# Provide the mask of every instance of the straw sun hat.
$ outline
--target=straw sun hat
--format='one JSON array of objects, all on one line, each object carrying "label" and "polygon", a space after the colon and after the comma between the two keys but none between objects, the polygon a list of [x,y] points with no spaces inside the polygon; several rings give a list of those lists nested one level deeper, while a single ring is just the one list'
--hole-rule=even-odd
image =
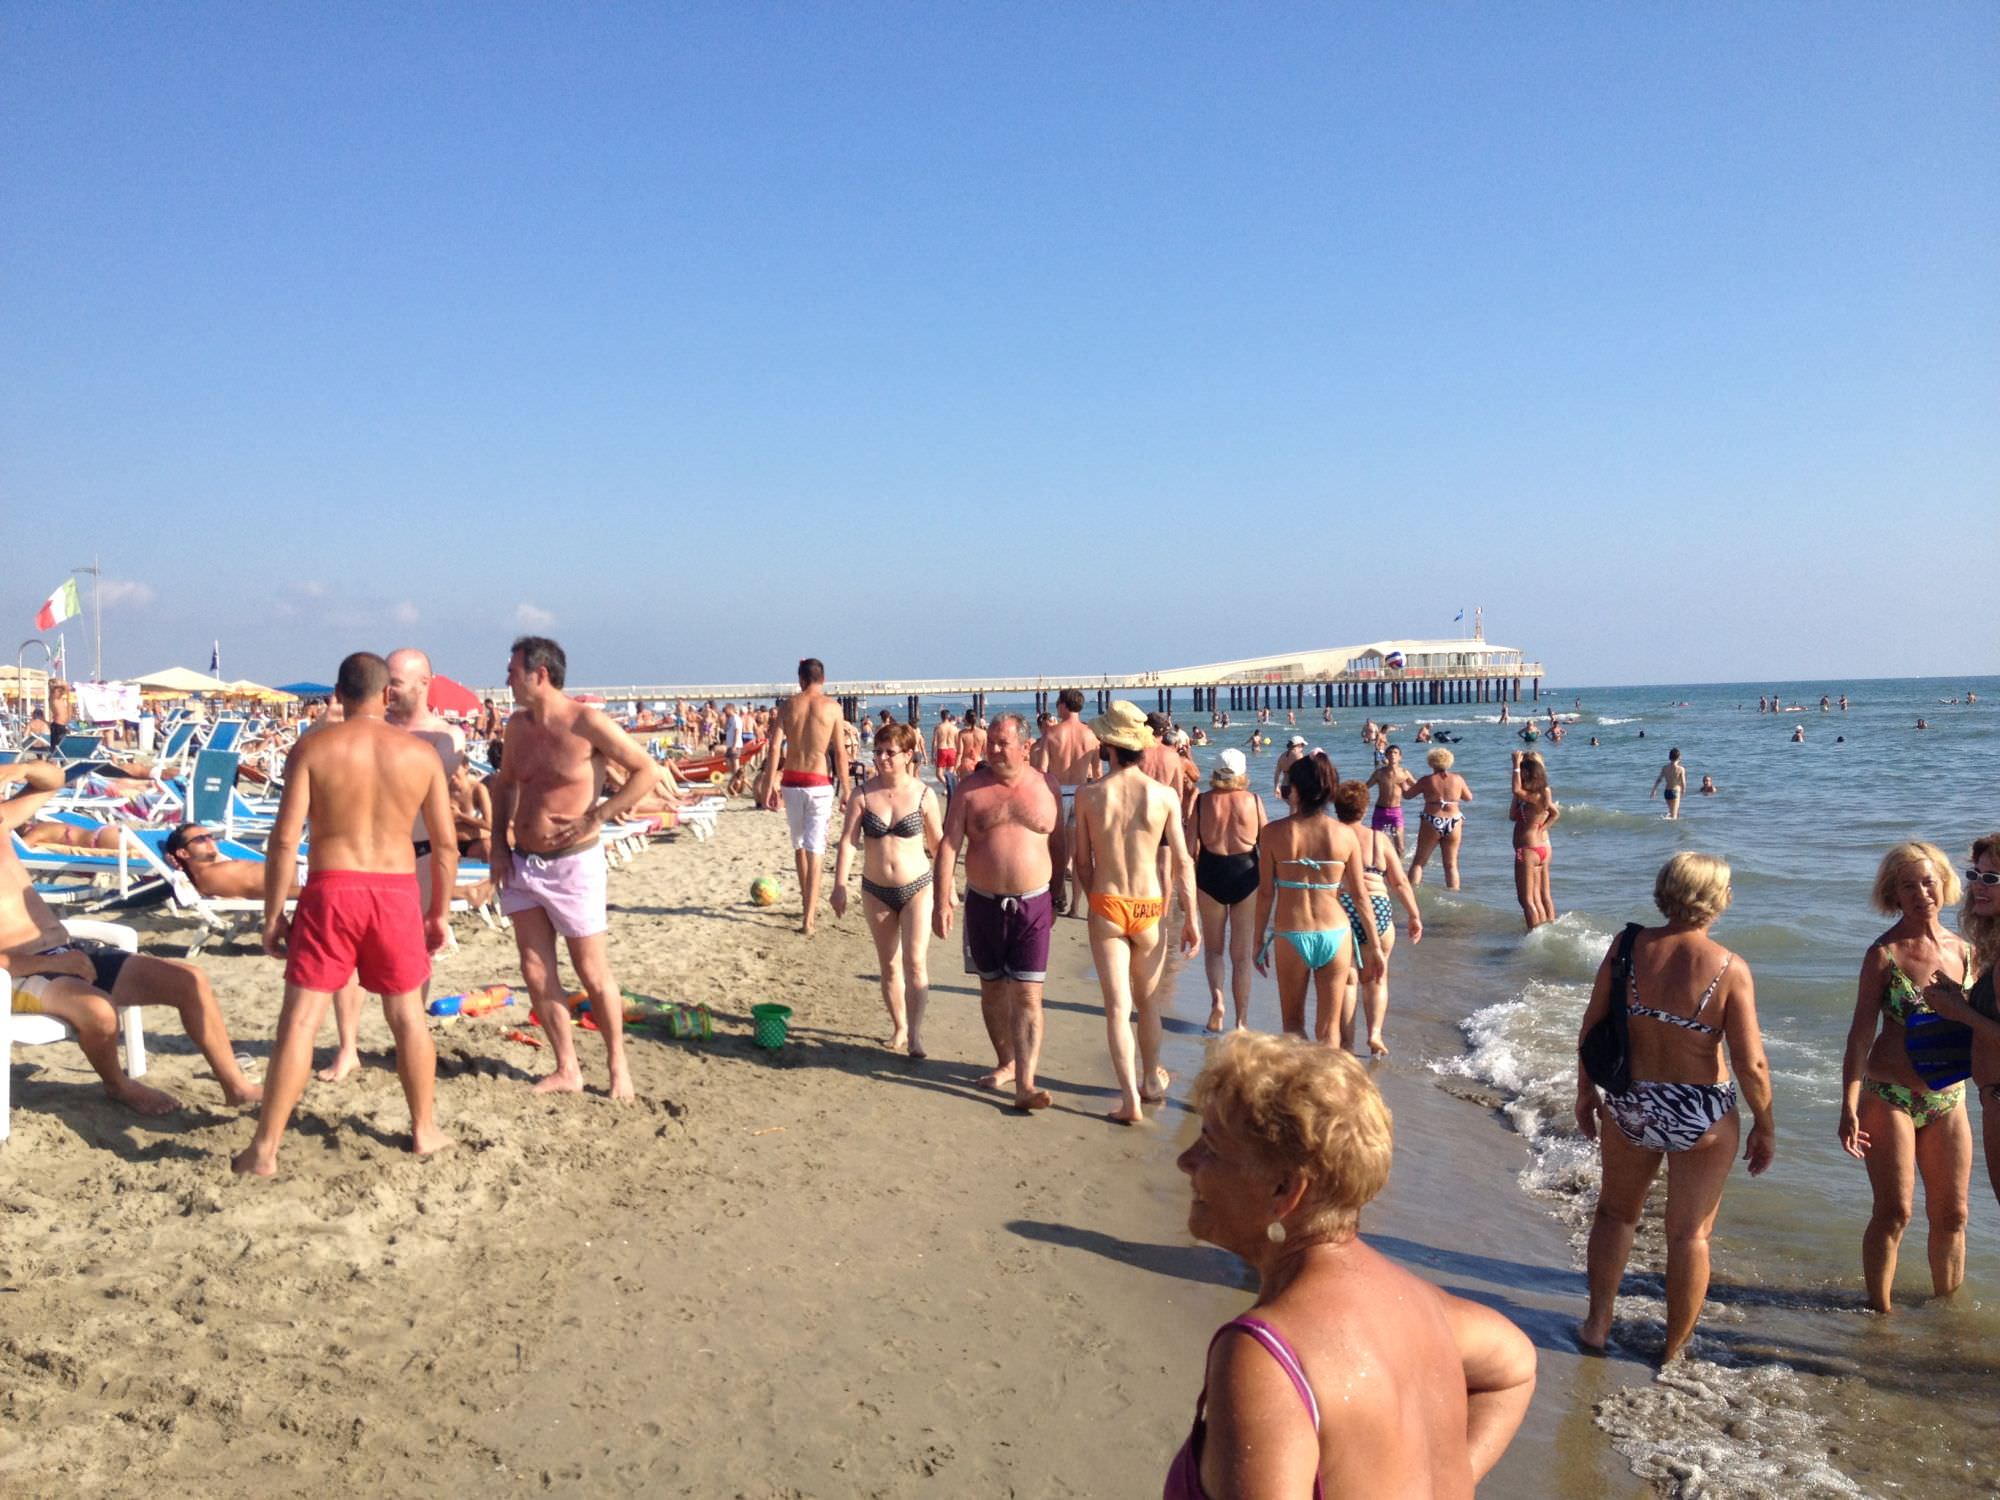
[{"label": "straw sun hat", "polygon": [[1155,737],[1147,722],[1145,714],[1132,703],[1120,700],[1114,702],[1106,713],[1092,720],[1089,727],[1100,743],[1114,748],[1137,751],[1148,748],[1155,743]]}]

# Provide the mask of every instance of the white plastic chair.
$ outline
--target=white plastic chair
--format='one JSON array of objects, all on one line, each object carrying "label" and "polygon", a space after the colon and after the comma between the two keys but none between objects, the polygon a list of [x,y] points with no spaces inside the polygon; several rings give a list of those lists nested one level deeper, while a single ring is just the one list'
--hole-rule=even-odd
[{"label": "white plastic chair", "polygon": [[[53,1017],[40,1014],[13,1014],[11,1002],[12,976],[0,970],[0,1143],[10,1135],[11,1050],[14,1045],[31,1046],[75,1039],[75,1030]],[[137,932],[121,924],[71,918],[63,924],[70,937],[101,942],[137,953]],[[147,1066],[140,1007],[136,1005],[121,1008],[125,1073],[134,1078],[144,1076]]]}]

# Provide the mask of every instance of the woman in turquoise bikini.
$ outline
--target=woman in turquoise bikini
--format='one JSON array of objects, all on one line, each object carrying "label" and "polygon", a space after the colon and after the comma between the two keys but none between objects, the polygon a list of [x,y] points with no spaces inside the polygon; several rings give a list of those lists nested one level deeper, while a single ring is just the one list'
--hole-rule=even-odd
[{"label": "woman in turquoise bikini", "polygon": [[1286,772],[1291,815],[1267,824],[1259,835],[1259,884],[1252,930],[1261,937],[1255,964],[1259,973],[1269,974],[1276,939],[1276,968],[1283,1031],[1305,1036],[1305,998],[1309,979],[1316,992],[1314,1036],[1321,1042],[1331,1042],[1353,959],[1350,923],[1336,896],[1344,891],[1357,912],[1371,909],[1363,874],[1364,854],[1354,829],[1324,814],[1338,782],[1332,763],[1320,756],[1305,756]]},{"label": "woman in turquoise bikini", "polygon": [[1971,1032],[1942,1018],[1925,1000],[1912,975],[1939,976],[1962,986],[1968,974],[1963,945],[1940,924],[1943,908],[1960,896],[1959,880],[1942,850],[1915,840],[1892,848],[1878,867],[1871,898],[1877,909],[1900,917],[1865,953],[1843,1067],[1843,1103],[1838,1134],[1844,1150],[1867,1164],[1874,1205],[1862,1242],[1867,1304],[1879,1312],[1890,1311],[1899,1244],[1912,1213],[1916,1177],[1924,1183],[1932,1283],[1939,1297],[1955,1291],[1963,1279],[1972,1149],[1971,1131],[1963,1103],[1964,1081],[1970,1074]]}]

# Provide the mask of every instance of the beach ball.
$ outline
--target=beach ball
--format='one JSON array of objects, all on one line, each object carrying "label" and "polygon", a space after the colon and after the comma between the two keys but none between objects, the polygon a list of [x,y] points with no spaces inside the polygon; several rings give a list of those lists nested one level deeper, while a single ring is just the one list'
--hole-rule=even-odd
[{"label": "beach ball", "polygon": [[1383,663],[1384,668],[1391,671],[1402,671],[1406,665],[1406,655],[1400,651],[1391,651],[1384,656]]},{"label": "beach ball", "polygon": [[750,898],[754,904],[763,907],[775,905],[780,898],[780,884],[774,877],[762,876],[753,880],[750,889]]}]

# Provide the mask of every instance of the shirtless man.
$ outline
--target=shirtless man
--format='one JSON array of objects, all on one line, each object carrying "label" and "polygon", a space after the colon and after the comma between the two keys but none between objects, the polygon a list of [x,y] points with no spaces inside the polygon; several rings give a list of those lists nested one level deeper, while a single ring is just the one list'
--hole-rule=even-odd
[{"label": "shirtless man", "polygon": [[[173,1096],[132,1079],[120,1065],[117,1009],[133,1005],[172,1005],[179,1013],[186,1032],[205,1057],[229,1104],[239,1105],[257,1101],[263,1091],[242,1072],[208,979],[195,965],[71,938],[34,888],[9,839],[0,841],[0,968],[11,970],[13,1012],[51,1015],[76,1031],[80,1047],[102,1081],[108,1096],[141,1115],[162,1115],[180,1107]],[[0,804],[0,831],[12,832],[27,823],[65,785],[62,767],[33,760],[0,766],[0,789],[24,783]]]},{"label": "shirtless man", "polygon": [[1171,720],[1158,711],[1144,714],[1144,723],[1151,737],[1141,753],[1139,766],[1144,773],[1170,790],[1179,804],[1184,798],[1186,776],[1180,755],[1166,740],[1172,732]]},{"label": "shirtless man", "polygon": [[1678,820],[1681,801],[1686,789],[1687,773],[1677,747],[1670,749],[1668,759],[1657,776],[1649,792],[1649,799],[1664,788],[1666,811],[1664,815],[1667,820]]},{"label": "shirtless man", "polygon": [[1441,849],[1447,889],[1459,890],[1458,855],[1462,836],[1463,816],[1461,804],[1473,800],[1473,794],[1462,777],[1452,771],[1454,752],[1438,746],[1427,753],[1428,774],[1415,782],[1411,790],[1422,797],[1424,805],[1417,844],[1408,874],[1412,886],[1422,884],[1424,868],[1433,849]]},{"label": "shirtless man", "polygon": [[1416,779],[1402,765],[1400,745],[1387,746],[1387,760],[1368,777],[1367,785],[1376,789],[1377,799],[1371,820],[1372,830],[1390,832],[1400,861],[1408,856],[1404,846],[1404,826],[1403,798],[1416,786]]},{"label": "shirtless man", "polygon": [[937,778],[948,799],[957,785],[957,744],[959,728],[951,709],[939,710],[939,721],[934,732],[933,743]]},{"label": "shirtless man", "polygon": [[[513,923],[522,973],[536,1020],[549,1039],[556,1068],[533,1086],[536,1093],[580,1092],[584,1086],[558,970],[556,938],[561,935],[606,1046],[611,1099],[630,1100],[634,1094],[622,1044],[623,999],[609,969],[607,949],[606,862],[600,835],[604,825],[620,820],[654,783],[653,764],[642,748],[599,709],[573,701],[563,691],[567,657],[555,640],[524,635],[509,649],[508,682],[516,708],[506,727],[501,767],[493,781],[492,877],[501,890],[501,909]],[[623,787],[600,803],[607,761],[627,772]]]},{"label": "shirtless man", "polygon": [[976,770],[987,753],[988,733],[981,725],[978,715],[968,710],[958,736],[958,773],[961,780]]},{"label": "shirtless man", "polygon": [[[266,850],[263,950],[287,958],[285,992],[267,1075],[268,1093],[252,1142],[231,1164],[239,1174],[273,1175],[282,1134],[307,1082],[313,1042],[333,995],[358,974],[360,986],[379,995],[396,1044],[397,1067],[411,1115],[413,1153],[423,1156],[451,1144],[433,1121],[435,1053],[423,1012],[422,992],[430,974],[430,954],[442,946],[457,852],[448,842],[437,850],[438,877],[427,907],[420,899],[410,829],[420,807],[434,826],[449,827],[449,793],[436,751],[385,722],[388,665],[370,652],[344,658],[335,682],[344,719],[300,739],[287,757],[284,791]],[[307,885],[291,922],[283,912],[294,883],[299,843],[309,820],[312,828]]]},{"label": "shirtless man", "polygon": [[[1050,775],[1059,787],[1066,832],[1074,849],[1075,799],[1080,788],[1099,776],[1100,764],[1098,739],[1080,716],[1085,697],[1080,689],[1066,688],[1058,694],[1057,719],[1039,740],[1032,763],[1034,768]],[[1058,870],[1052,883],[1055,912],[1082,915],[1081,903],[1071,899],[1066,878],[1070,871]]]},{"label": "shirtless man", "polygon": [[[416,648],[398,648],[387,656],[389,679],[386,692],[386,723],[414,734],[434,749],[447,778],[447,788],[458,765],[463,761],[464,741],[462,731],[432,711],[427,700],[434,669],[426,653]],[[335,992],[332,1003],[338,1042],[334,1061],[314,1074],[320,1081],[341,1082],[360,1064],[359,1043],[360,1008],[363,992],[359,986],[347,985]],[[420,900],[428,910],[433,875],[432,836],[419,809],[411,829]],[[428,976],[420,998],[428,1001]],[[452,945],[448,932],[445,945]]]},{"label": "shirtless man", "polygon": [[1279,757],[1274,769],[1273,796],[1284,798],[1287,784],[1286,776],[1292,765],[1307,753],[1307,742],[1303,736],[1295,734],[1289,737],[1285,748]]},{"label": "shirtless man", "polygon": [[[1107,1119],[1130,1126],[1143,1120],[1142,1102],[1164,1103],[1170,1078],[1159,1062],[1162,1032],[1157,993],[1167,954],[1164,926],[1167,905],[1158,874],[1159,850],[1168,850],[1183,915],[1181,951],[1190,957],[1201,949],[1193,887],[1193,864],[1185,843],[1179,799],[1140,769],[1140,759],[1153,737],[1138,707],[1121,700],[1088,726],[1095,740],[1109,748],[1114,766],[1109,775],[1083,788],[1075,798],[1075,870],[1089,907],[1089,941],[1102,992],[1110,1052],[1121,1099]],[[1138,1055],[1135,1069],[1132,1012],[1138,1015]]]},{"label": "shirtless man", "polygon": [[835,801],[846,796],[850,786],[850,749],[840,705],[823,692],[824,666],[817,658],[801,659],[797,671],[801,691],[781,705],[767,747],[767,766],[776,770],[791,837],[802,901],[800,934],[812,936],[828,830]]},{"label": "shirtless man", "polygon": [[933,930],[941,940],[950,937],[957,906],[953,880],[960,847],[965,851],[967,882],[964,943],[966,971],[980,976],[982,1016],[996,1055],[996,1068],[979,1079],[981,1086],[1001,1090],[1012,1084],[1016,1110],[1040,1110],[1053,1103],[1050,1094],[1034,1085],[1043,1031],[1042,1000],[1053,911],[1049,887],[1054,872],[1066,866],[1067,846],[1056,781],[1028,766],[1024,724],[1018,715],[1003,715],[994,721],[983,767],[963,779],[949,807],[935,860]]}]

